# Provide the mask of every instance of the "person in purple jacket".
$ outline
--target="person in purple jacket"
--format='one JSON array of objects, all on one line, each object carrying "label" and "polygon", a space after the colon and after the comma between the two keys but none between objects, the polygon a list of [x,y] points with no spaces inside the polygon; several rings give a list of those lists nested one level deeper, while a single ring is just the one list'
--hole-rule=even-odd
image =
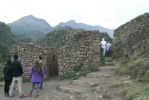
[{"label": "person in purple jacket", "polygon": [[36,93],[35,97],[38,97],[40,95],[38,94],[40,89],[40,84],[44,75],[44,70],[42,68],[40,63],[38,62],[40,61],[35,61],[35,64],[30,66],[29,72],[29,76],[31,80],[32,84],[32,88],[31,88],[29,96],[32,96],[33,91],[36,86]]}]

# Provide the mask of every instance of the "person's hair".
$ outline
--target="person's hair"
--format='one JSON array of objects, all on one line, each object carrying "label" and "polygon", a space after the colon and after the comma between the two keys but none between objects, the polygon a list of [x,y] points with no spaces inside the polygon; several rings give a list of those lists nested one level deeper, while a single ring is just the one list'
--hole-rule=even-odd
[{"label": "person's hair", "polygon": [[43,57],[39,56],[39,59],[42,60],[42,58]]},{"label": "person's hair", "polygon": [[18,59],[18,55],[16,53],[14,56],[14,59]]},{"label": "person's hair", "polygon": [[6,65],[11,65],[12,62],[11,59],[8,59],[6,63]]},{"label": "person's hair", "polygon": [[102,38],[102,41],[104,41],[104,38]]},{"label": "person's hair", "polygon": [[42,69],[41,70],[41,66],[39,62],[40,61],[35,61],[35,63],[33,68],[39,75],[41,73]]}]

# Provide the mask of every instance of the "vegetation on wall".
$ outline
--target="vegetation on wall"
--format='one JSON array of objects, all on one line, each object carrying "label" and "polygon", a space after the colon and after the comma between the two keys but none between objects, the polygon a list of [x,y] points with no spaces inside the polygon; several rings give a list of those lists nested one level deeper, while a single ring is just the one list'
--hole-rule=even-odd
[{"label": "vegetation on wall", "polygon": [[[66,45],[66,44],[69,40],[72,35],[76,34],[81,31],[83,30],[81,29],[75,29],[71,27],[65,27],[63,28],[59,28],[55,29],[51,32],[46,35],[45,38],[44,38],[37,42],[43,46],[45,46],[57,48],[61,47]],[[104,37],[108,42],[112,42],[112,40],[108,34],[106,33],[99,33],[99,37]]]},{"label": "vegetation on wall", "polygon": [[149,80],[149,63],[146,62],[149,62],[149,32],[148,25],[149,27],[149,22],[148,17],[149,19],[149,13],[145,13],[145,14],[139,16],[133,19],[125,24],[121,26],[117,29],[115,30],[114,37],[115,35],[114,39],[115,51],[119,54],[117,55],[121,55],[121,61],[119,71],[120,73],[124,73],[130,75],[133,79],[142,80]]},{"label": "vegetation on wall", "polygon": [[87,73],[94,72],[99,70],[99,64],[91,64],[85,67],[87,68],[83,69],[82,70],[82,65],[80,64],[81,65],[76,65],[73,69],[73,70],[66,72],[61,76],[60,75],[60,79],[68,79],[75,80],[81,77],[81,76],[85,76]]},{"label": "vegetation on wall", "polygon": [[108,42],[112,43],[114,41],[112,39],[107,33],[99,32],[99,34],[98,34],[100,38],[103,38]]},{"label": "vegetation on wall", "polygon": [[68,42],[69,37],[71,37],[74,33],[75,35],[78,31],[82,31],[80,30],[74,29],[70,27],[64,27],[66,28],[55,29],[51,32],[46,35],[45,38],[44,38],[41,40],[37,42],[43,46],[45,46],[57,48],[63,46],[65,46],[66,42]]}]

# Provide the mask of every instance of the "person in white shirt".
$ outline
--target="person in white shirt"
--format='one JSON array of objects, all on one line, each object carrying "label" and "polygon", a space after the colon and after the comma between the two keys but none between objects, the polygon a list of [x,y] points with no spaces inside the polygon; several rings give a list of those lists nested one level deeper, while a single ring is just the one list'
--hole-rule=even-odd
[{"label": "person in white shirt", "polygon": [[112,45],[108,42],[107,41],[106,48],[107,53],[108,52],[111,46]]},{"label": "person in white shirt", "polygon": [[106,42],[103,37],[102,40],[100,43],[100,45],[103,51],[103,56],[105,56],[106,46]]}]

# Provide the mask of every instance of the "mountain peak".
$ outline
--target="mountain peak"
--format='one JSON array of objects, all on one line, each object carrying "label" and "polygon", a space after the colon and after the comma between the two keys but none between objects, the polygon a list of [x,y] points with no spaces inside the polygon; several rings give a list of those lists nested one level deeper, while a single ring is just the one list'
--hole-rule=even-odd
[{"label": "mountain peak", "polygon": [[13,33],[18,34],[24,34],[33,33],[46,34],[52,30],[52,27],[47,23],[49,22],[47,22],[43,19],[38,18],[33,16],[34,15],[27,15],[29,16],[25,16],[16,21],[7,25],[11,26],[10,27]]},{"label": "mountain peak", "polygon": [[78,23],[74,20],[70,20],[67,22],[63,22],[59,23],[56,27],[55,25],[55,28],[59,28],[63,27],[61,28],[68,26],[72,27],[73,28],[78,29],[91,30],[99,30],[101,32],[107,32],[112,38],[113,36],[113,29],[110,29],[102,27],[98,25],[96,25],[94,26],[82,23]]},{"label": "mountain peak", "polygon": [[70,20],[66,23],[76,23],[76,21],[74,20]]},{"label": "mountain peak", "polygon": [[32,15],[28,15],[26,16],[25,16],[19,19],[26,19],[24,20],[28,19],[36,20],[40,19]]},{"label": "mountain peak", "polygon": [[36,18],[32,15],[27,15],[29,16],[25,16],[25,17]]}]

